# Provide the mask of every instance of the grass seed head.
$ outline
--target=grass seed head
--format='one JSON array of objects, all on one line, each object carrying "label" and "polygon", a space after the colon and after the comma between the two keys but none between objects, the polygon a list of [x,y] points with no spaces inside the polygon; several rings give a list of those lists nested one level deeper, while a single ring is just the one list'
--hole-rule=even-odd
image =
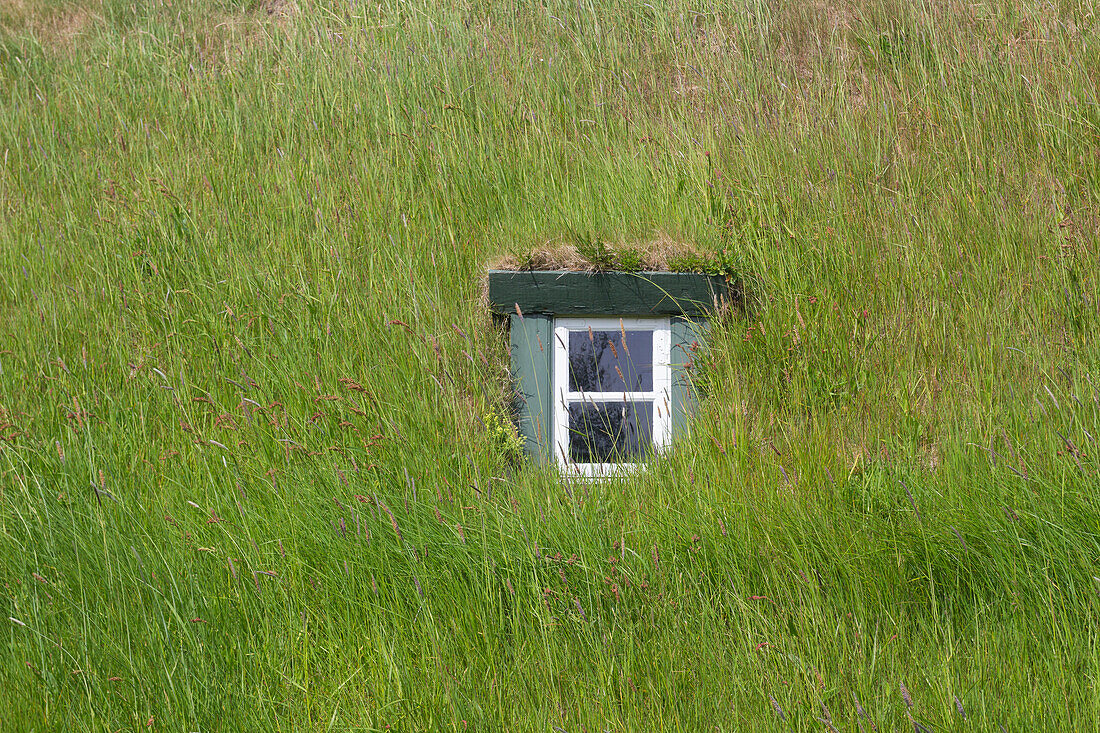
[{"label": "grass seed head", "polygon": [[908,709],[912,709],[913,703],[910,694],[903,681],[899,683],[901,693],[904,701]]},{"label": "grass seed head", "polygon": [[773,695],[769,694],[769,699],[778,717],[784,722],[786,722],[786,717],[783,711],[778,702]]},{"label": "grass seed head", "polygon": [[867,721],[873,731],[877,730],[877,728],[864,709],[855,693],[853,691],[853,699],[858,715]]}]

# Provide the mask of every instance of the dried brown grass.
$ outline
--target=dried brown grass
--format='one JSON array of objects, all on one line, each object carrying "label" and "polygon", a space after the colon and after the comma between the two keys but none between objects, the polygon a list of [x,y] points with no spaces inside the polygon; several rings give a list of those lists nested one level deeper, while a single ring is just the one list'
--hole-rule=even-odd
[{"label": "dried brown grass", "polygon": [[582,272],[592,272],[615,269],[617,264],[627,262],[633,265],[630,270],[663,271],[677,268],[677,261],[705,261],[709,255],[695,243],[662,235],[652,239],[639,242],[601,243],[601,261],[597,261],[574,243],[560,239],[547,241],[533,247],[504,254],[488,263],[488,269],[519,271],[539,271],[562,270]]},{"label": "dried brown grass", "polygon": [[[196,13],[187,17],[188,32],[194,37],[201,60],[212,67],[236,60],[248,49],[263,43],[270,35],[264,26],[283,28],[300,11],[296,0],[261,0],[252,7],[229,13]],[[79,3],[56,4],[45,0],[0,0],[0,33],[31,36],[48,52],[65,55],[80,45],[81,39],[106,26],[103,0],[85,0]],[[166,12],[171,6],[164,6],[160,12]]]},{"label": "dried brown grass", "polygon": [[0,5],[0,32],[17,34],[26,33],[31,35],[44,47],[61,51],[69,51],[79,37],[87,33],[101,17],[98,12],[101,7],[100,2],[90,2],[77,5],[65,5],[60,7],[38,0],[4,0]]}]

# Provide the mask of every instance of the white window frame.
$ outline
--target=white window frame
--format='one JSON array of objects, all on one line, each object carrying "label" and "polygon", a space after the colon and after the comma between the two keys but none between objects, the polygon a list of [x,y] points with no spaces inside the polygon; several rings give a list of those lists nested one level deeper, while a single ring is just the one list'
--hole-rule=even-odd
[{"label": "white window frame", "polygon": [[[575,463],[569,459],[569,403],[581,401],[598,402],[653,401],[653,415],[652,438],[655,452],[659,452],[671,442],[671,325],[669,317],[624,317],[556,317],[554,321],[553,372],[553,406],[554,448],[558,465],[564,475],[590,477],[609,476],[632,472],[642,464],[635,462],[613,463]],[[653,331],[653,387],[652,391],[618,392],[570,392],[569,387],[569,370],[568,347],[570,332],[586,332],[590,329],[603,331],[618,330],[623,331],[640,330]]]}]

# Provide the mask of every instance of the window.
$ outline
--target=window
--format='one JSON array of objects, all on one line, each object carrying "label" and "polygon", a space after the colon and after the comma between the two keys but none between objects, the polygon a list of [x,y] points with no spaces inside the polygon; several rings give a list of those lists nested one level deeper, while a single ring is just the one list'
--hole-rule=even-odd
[{"label": "window", "polygon": [[696,273],[531,271],[489,270],[487,281],[487,299],[495,317],[509,326],[512,402],[517,427],[531,461],[557,467],[568,476],[607,476],[635,470],[650,457],[663,451],[687,431],[696,400],[689,367],[699,344],[705,339],[708,313],[739,301],[739,294],[725,278]]},{"label": "window", "polygon": [[672,381],[670,358],[671,335],[669,318],[556,318],[554,322],[553,364],[553,427],[556,459],[563,472],[570,475],[601,476],[628,470],[668,444],[671,432],[670,388]]}]

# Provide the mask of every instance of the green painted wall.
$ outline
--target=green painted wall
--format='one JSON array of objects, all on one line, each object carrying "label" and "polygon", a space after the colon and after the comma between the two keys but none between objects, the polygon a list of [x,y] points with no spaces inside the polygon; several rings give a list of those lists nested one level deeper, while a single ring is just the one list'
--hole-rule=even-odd
[{"label": "green painted wall", "polygon": [[535,314],[523,316],[512,314],[510,318],[510,340],[512,372],[516,394],[515,410],[518,418],[518,428],[525,441],[527,453],[540,462],[552,462],[553,437],[551,428],[552,358],[553,317]]},{"label": "green painted wall", "polygon": [[670,324],[671,332],[671,345],[670,358],[672,370],[671,400],[672,436],[674,441],[687,433],[690,421],[693,417],[698,400],[686,368],[695,355],[691,348],[693,344],[703,345],[708,327],[708,320],[697,315],[689,317],[673,317]]}]

